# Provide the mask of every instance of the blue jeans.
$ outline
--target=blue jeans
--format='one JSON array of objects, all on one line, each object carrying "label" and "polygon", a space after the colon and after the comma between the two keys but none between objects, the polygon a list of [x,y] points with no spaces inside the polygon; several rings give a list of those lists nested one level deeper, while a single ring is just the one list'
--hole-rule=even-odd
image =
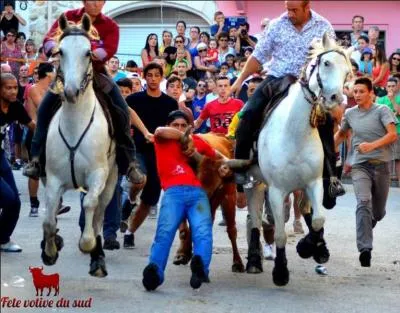
[{"label": "blue jeans", "polygon": [[[117,232],[120,226],[121,214],[120,210],[121,206],[121,194],[122,190],[121,186],[122,176],[119,175],[114,194],[110,202],[106,208],[105,212],[103,228],[103,239],[117,239]],[[82,233],[85,225],[85,217],[83,205],[83,201],[85,194],[81,192],[81,211],[79,221],[79,225]]]},{"label": "blue jeans", "polygon": [[194,255],[199,255],[202,259],[204,266],[204,271],[208,276],[212,253],[212,222],[210,205],[207,195],[201,187],[187,186],[175,186],[167,189],[162,198],[155,238],[151,248],[149,262],[157,265],[159,277],[163,283],[164,279],[164,274],[171,246],[173,242],[177,229],[184,218],[188,219],[190,225],[194,250]]},{"label": "blue jeans", "polygon": [[0,208],[2,208],[2,212],[0,216],[0,244],[3,244],[9,242],[11,234],[12,234],[16,226],[19,216],[21,205],[21,203],[15,181],[9,164],[5,156],[5,152],[0,148]]}]

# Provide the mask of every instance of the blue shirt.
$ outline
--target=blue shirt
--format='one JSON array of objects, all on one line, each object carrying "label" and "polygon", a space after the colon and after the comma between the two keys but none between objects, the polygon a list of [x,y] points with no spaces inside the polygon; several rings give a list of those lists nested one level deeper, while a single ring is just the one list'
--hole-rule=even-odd
[{"label": "blue shirt", "polygon": [[[196,95],[193,100],[192,104],[193,110],[193,116],[195,121],[200,115],[200,114],[204,107],[206,103],[206,95],[204,95],[204,97],[200,99]],[[196,130],[196,133],[206,133],[208,130],[208,128],[205,121],[204,121],[200,127]]]},{"label": "blue shirt", "polygon": [[[219,25],[215,24],[214,24],[210,26],[210,31],[211,37],[214,37],[216,33],[217,33],[219,29]],[[225,32],[229,32],[229,30],[228,25],[224,24],[222,31]]]},{"label": "blue shirt", "polygon": [[298,77],[305,62],[308,53],[309,47],[314,38],[322,39],[324,33],[328,32],[331,37],[335,39],[335,34],[332,25],[323,17],[311,10],[311,19],[306,23],[301,31],[298,31],[289,19],[287,13],[282,14],[280,17],[271,21],[270,25],[263,33],[255,48],[253,55],[261,65],[269,61],[268,66],[269,70],[268,74],[277,77],[282,77],[289,74]]},{"label": "blue shirt", "polygon": [[126,78],[127,76],[125,73],[118,71],[116,75],[114,76],[113,81],[116,82],[120,79],[122,78]]}]

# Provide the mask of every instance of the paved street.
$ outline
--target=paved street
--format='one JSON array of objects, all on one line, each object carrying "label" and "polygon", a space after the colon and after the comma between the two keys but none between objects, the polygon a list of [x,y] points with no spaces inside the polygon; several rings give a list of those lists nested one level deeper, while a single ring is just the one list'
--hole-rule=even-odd
[{"label": "paved street", "polygon": [[[74,207],[71,212],[59,217],[59,228],[65,244],[56,265],[44,268],[44,274],[60,273],[60,296],[38,297],[38,300],[54,300],[53,309],[23,308],[24,300],[36,300],[29,266],[42,266],[39,247],[42,236],[42,221],[44,214],[43,188],[40,189],[41,210],[39,218],[29,218],[29,198],[27,192],[27,181],[19,172],[14,172],[21,194],[22,206],[20,218],[13,239],[25,249],[19,254],[1,254],[1,296],[23,301],[20,308],[1,308],[1,312],[119,312],[191,312],[318,312],[336,312],[399,313],[400,304],[400,188],[391,188],[386,216],[374,230],[374,246],[371,268],[360,268],[355,241],[355,200],[351,185],[346,185],[347,194],[339,199],[338,204],[332,211],[327,211],[326,240],[332,256],[327,264],[328,276],[320,276],[315,273],[315,263],[312,259],[304,260],[297,256],[294,246],[302,236],[291,234],[293,213],[287,227],[289,235],[287,248],[290,283],[285,287],[276,287],[272,281],[273,262],[264,260],[264,273],[256,275],[231,273],[232,258],[229,239],[223,227],[214,226],[214,252],[210,275],[211,283],[203,285],[199,291],[194,291],[189,287],[190,266],[174,266],[171,261],[176,249],[177,239],[172,249],[164,283],[156,292],[146,292],[141,282],[143,269],[147,262],[149,248],[154,235],[156,220],[147,220],[136,234],[136,249],[129,250],[106,251],[106,260],[109,276],[102,279],[89,277],[89,256],[81,253],[77,246],[80,233],[78,225],[79,206],[77,193],[70,192],[64,197],[65,203]],[[247,250],[245,231],[246,210],[237,210],[238,244],[245,264]],[[91,307],[86,309],[73,307],[73,300],[87,300],[80,303]],[[55,308],[62,298],[70,301],[68,308]],[[220,222],[221,216],[219,211],[215,222]]]}]

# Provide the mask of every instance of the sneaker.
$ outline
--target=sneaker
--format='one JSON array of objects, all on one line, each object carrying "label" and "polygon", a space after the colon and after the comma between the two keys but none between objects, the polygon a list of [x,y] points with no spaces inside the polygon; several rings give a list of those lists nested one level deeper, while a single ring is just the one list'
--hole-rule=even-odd
[{"label": "sneaker", "polygon": [[359,260],[360,262],[362,267],[370,267],[371,265],[371,251],[369,250],[364,250],[360,253]]},{"label": "sneaker", "polygon": [[32,160],[32,161],[27,164],[23,169],[23,175],[33,179],[39,179],[40,175],[40,166],[39,161]]},{"label": "sneaker", "polygon": [[8,242],[0,245],[0,251],[3,252],[21,252],[22,250],[22,248],[17,244],[11,241]]},{"label": "sneaker", "polygon": [[126,234],[128,235],[124,235],[123,246],[126,249],[133,249],[135,247],[134,240],[134,234]]},{"label": "sneaker", "polygon": [[29,212],[29,217],[37,217],[39,216],[39,212],[37,207],[31,207],[30,214]]},{"label": "sneaker", "polygon": [[128,220],[121,220],[120,225],[120,231],[121,233],[125,233],[127,230],[129,225],[128,224]]},{"label": "sneaker", "polygon": [[275,259],[274,246],[272,243],[271,245],[266,243],[264,246],[263,251],[264,259],[267,260],[273,260]]},{"label": "sneaker", "polygon": [[71,207],[69,206],[61,205],[60,209],[58,210],[57,215],[61,215],[66,213],[70,211],[71,209]]},{"label": "sneaker", "polygon": [[158,209],[157,205],[153,206],[151,206],[150,211],[148,217],[150,219],[156,219],[157,217],[157,210],[158,212],[157,208]]},{"label": "sneaker", "polygon": [[103,249],[108,250],[116,250],[120,249],[120,243],[114,238],[109,238],[104,240]]},{"label": "sneaker", "polygon": [[17,162],[14,162],[12,166],[12,170],[20,170],[23,166],[21,162],[15,161]]},{"label": "sneaker", "polygon": [[294,233],[299,234],[304,234],[304,231],[301,220],[300,219],[293,221],[293,225]]},{"label": "sneaker", "polygon": [[161,286],[161,282],[160,278],[158,274],[158,267],[154,263],[150,263],[150,264],[146,266],[143,272],[143,277],[142,282],[147,291],[152,291],[156,289],[160,284]]},{"label": "sneaker", "polygon": [[195,255],[192,259],[190,267],[191,267],[192,275],[190,280],[190,284],[193,289],[197,289],[200,288],[203,282],[209,282],[208,276],[205,274],[204,269],[203,261],[199,255]]}]

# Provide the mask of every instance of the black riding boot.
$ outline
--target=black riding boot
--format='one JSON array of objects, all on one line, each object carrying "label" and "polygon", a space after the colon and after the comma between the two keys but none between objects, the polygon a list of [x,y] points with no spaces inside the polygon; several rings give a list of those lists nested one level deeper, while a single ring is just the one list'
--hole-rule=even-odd
[{"label": "black riding boot", "polygon": [[[235,136],[236,138],[235,155],[235,159],[244,159],[248,160],[250,157],[250,152],[253,146],[255,134],[261,126],[263,118],[263,113],[270,101],[270,96],[266,91],[269,83],[277,79],[275,76],[268,76],[257,88],[253,96],[249,98],[242,112],[236,132]],[[235,173],[235,180],[237,184],[245,184],[247,181],[246,171],[239,171]]]},{"label": "black riding boot", "polygon": [[141,184],[144,180],[144,176],[139,169],[135,157],[136,151],[134,142],[130,135],[130,116],[127,103],[122,96],[118,87],[112,80],[110,77],[105,74],[95,72],[94,80],[96,89],[100,89],[101,91],[109,96],[111,101],[107,101],[109,105],[108,106],[113,124],[115,138],[117,146],[117,156],[116,160],[120,174],[126,174],[131,182],[135,184]]},{"label": "black riding boot", "polygon": [[340,181],[337,177],[335,172],[336,166],[336,156],[334,142],[334,136],[333,132],[334,124],[333,120],[330,114],[326,112],[326,122],[322,125],[318,125],[318,131],[323,145],[324,155],[323,182],[324,191],[323,200],[323,206],[327,209],[332,209],[336,204],[336,197],[344,194],[344,189]]}]

